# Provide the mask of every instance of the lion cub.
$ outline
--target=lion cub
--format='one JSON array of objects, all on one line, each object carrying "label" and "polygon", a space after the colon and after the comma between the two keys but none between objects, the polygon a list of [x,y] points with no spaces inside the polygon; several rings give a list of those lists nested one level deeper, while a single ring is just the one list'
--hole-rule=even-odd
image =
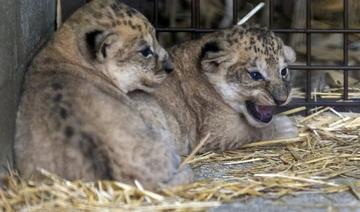
[{"label": "lion cub", "polygon": [[[157,114],[148,114],[143,109],[143,104],[138,105],[129,94],[133,92],[141,92],[147,95],[157,87],[173,69],[172,64],[167,53],[157,42],[154,29],[143,15],[116,0],[93,0],[75,13],[63,26],[49,43],[34,60],[26,77],[23,94],[18,111],[15,150],[16,164],[21,174],[26,177],[32,176],[37,168],[42,168],[60,175],[70,180],[80,179],[87,180],[109,179],[132,183],[137,180],[148,188],[154,188],[162,184],[172,184],[185,183],[191,180],[192,173],[186,168],[178,172],[180,159],[175,150],[173,139],[166,126],[162,129],[157,128],[157,122],[164,123],[165,117],[160,110]],[[152,107],[159,107],[154,101]]]},{"label": "lion cub", "polygon": [[297,129],[294,123],[289,118],[280,116],[273,116],[273,108],[277,105],[283,105],[289,100],[290,90],[290,73],[286,65],[295,61],[295,52],[272,33],[263,29],[237,27],[210,34],[196,40],[187,42],[172,48],[171,53],[175,66],[175,70],[171,77],[167,78],[155,95],[166,112],[171,130],[175,136],[176,145],[178,150],[181,154],[187,154],[196,146],[198,141],[210,132],[211,138],[201,150],[202,152],[211,150],[220,151],[235,149],[246,143],[265,139],[284,138],[292,137],[297,135]]}]

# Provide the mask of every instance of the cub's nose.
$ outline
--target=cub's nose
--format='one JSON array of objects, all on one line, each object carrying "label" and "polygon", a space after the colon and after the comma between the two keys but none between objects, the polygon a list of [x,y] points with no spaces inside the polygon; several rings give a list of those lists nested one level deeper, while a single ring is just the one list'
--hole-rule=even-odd
[{"label": "cub's nose", "polygon": [[163,61],[163,68],[165,71],[165,72],[169,74],[170,73],[174,70],[174,66],[172,61],[169,57]]},{"label": "cub's nose", "polygon": [[273,85],[270,90],[272,94],[273,99],[274,101],[278,106],[283,105],[286,103],[289,97],[290,93],[290,87],[285,85]]},{"label": "cub's nose", "polygon": [[279,106],[280,106],[286,103],[287,100],[282,100],[274,99],[275,103]]}]

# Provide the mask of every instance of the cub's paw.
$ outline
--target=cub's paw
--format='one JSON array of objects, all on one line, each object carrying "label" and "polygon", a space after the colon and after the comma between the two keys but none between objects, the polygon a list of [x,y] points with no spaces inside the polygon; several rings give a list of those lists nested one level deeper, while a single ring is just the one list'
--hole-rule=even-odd
[{"label": "cub's paw", "polygon": [[274,116],[271,125],[265,128],[263,132],[263,140],[277,139],[281,139],[292,138],[297,137],[299,133],[296,124],[295,120],[292,119],[286,116]]},{"label": "cub's paw", "polygon": [[193,170],[189,167],[191,166],[186,165],[185,167],[177,171],[175,174],[169,181],[162,185],[162,187],[175,186],[177,185],[188,184],[192,183],[194,180],[194,175]]}]

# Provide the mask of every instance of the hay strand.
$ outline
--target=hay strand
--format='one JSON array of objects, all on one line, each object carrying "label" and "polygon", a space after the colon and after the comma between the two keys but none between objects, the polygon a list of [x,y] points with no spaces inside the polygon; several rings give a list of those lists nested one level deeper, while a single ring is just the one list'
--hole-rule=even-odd
[{"label": "hay strand", "polygon": [[179,169],[183,169],[184,166],[194,157],[207,141],[210,138],[211,134],[209,132],[200,142],[194,149],[188,157],[186,157],[186,159],[180,164]]}]

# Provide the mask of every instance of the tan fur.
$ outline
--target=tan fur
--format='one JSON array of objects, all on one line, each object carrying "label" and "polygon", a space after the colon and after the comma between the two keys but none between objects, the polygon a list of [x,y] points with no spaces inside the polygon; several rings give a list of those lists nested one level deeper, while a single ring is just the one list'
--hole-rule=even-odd
[{"label": "tan fur", "polygon": [[[34,60],[25,80],[24,91],[19,108],[17,120],[17,129],[15,146],[16,164],[21,174],[25,177],[35,174],[37,168],[42,168],[60,175],[70,180],[80,179],[87,180],[110,179],[131,183],[137,180],[148,188],[154,188],[162,184],[176,184],[190,181],[192,174],[188,168],[178,171],[180,159],[176,152],[165,118],[156,102],[151,99],[151,93],[166,77],[165,69],[171,69],[171,63],[166,52],[156,41],[154,29],[140,13],[114,0],[94,0],[79,10],[66,22],[49,43]],[[141,52],[147,45],[154,53],[147,56]],[[136,99],[137,92],[142,93],[142,98]],[[163,124],[160,130],[159,123]]]},{"label": "tan fur", "polygon": [[[171,130],[175,137],[176,145],[180,154],[188,154],[197,144],[200,139],[211,133],[211,138],[201,150],[203,152],[211,150],[220,151],[235,149],[246,143],[266,139],[290,137],[297,135],[296,125],[287,117],[274,117],[271,123],[263,123],[254,119],[246,108],[245,101],[249,100],[259,105],[271,105],[282,104],[288,101],[290,93],[290,76],[286,75],[282,77],[279,72],[286,67],[288,63],[295,61],[295,52],[289,47],[284,45],[280,39],[268,31],[260,29],[247,29],[239,27],[235,27],[231,29],[207,35],[200,39],[188,42],[175,47],[170,51],[175,65],[175,71],[161,86],[155,93],[160,104],[163,108],[170,123]],[[256,68],[266,79],[257,82],[251,79],[248,72]]]}]

